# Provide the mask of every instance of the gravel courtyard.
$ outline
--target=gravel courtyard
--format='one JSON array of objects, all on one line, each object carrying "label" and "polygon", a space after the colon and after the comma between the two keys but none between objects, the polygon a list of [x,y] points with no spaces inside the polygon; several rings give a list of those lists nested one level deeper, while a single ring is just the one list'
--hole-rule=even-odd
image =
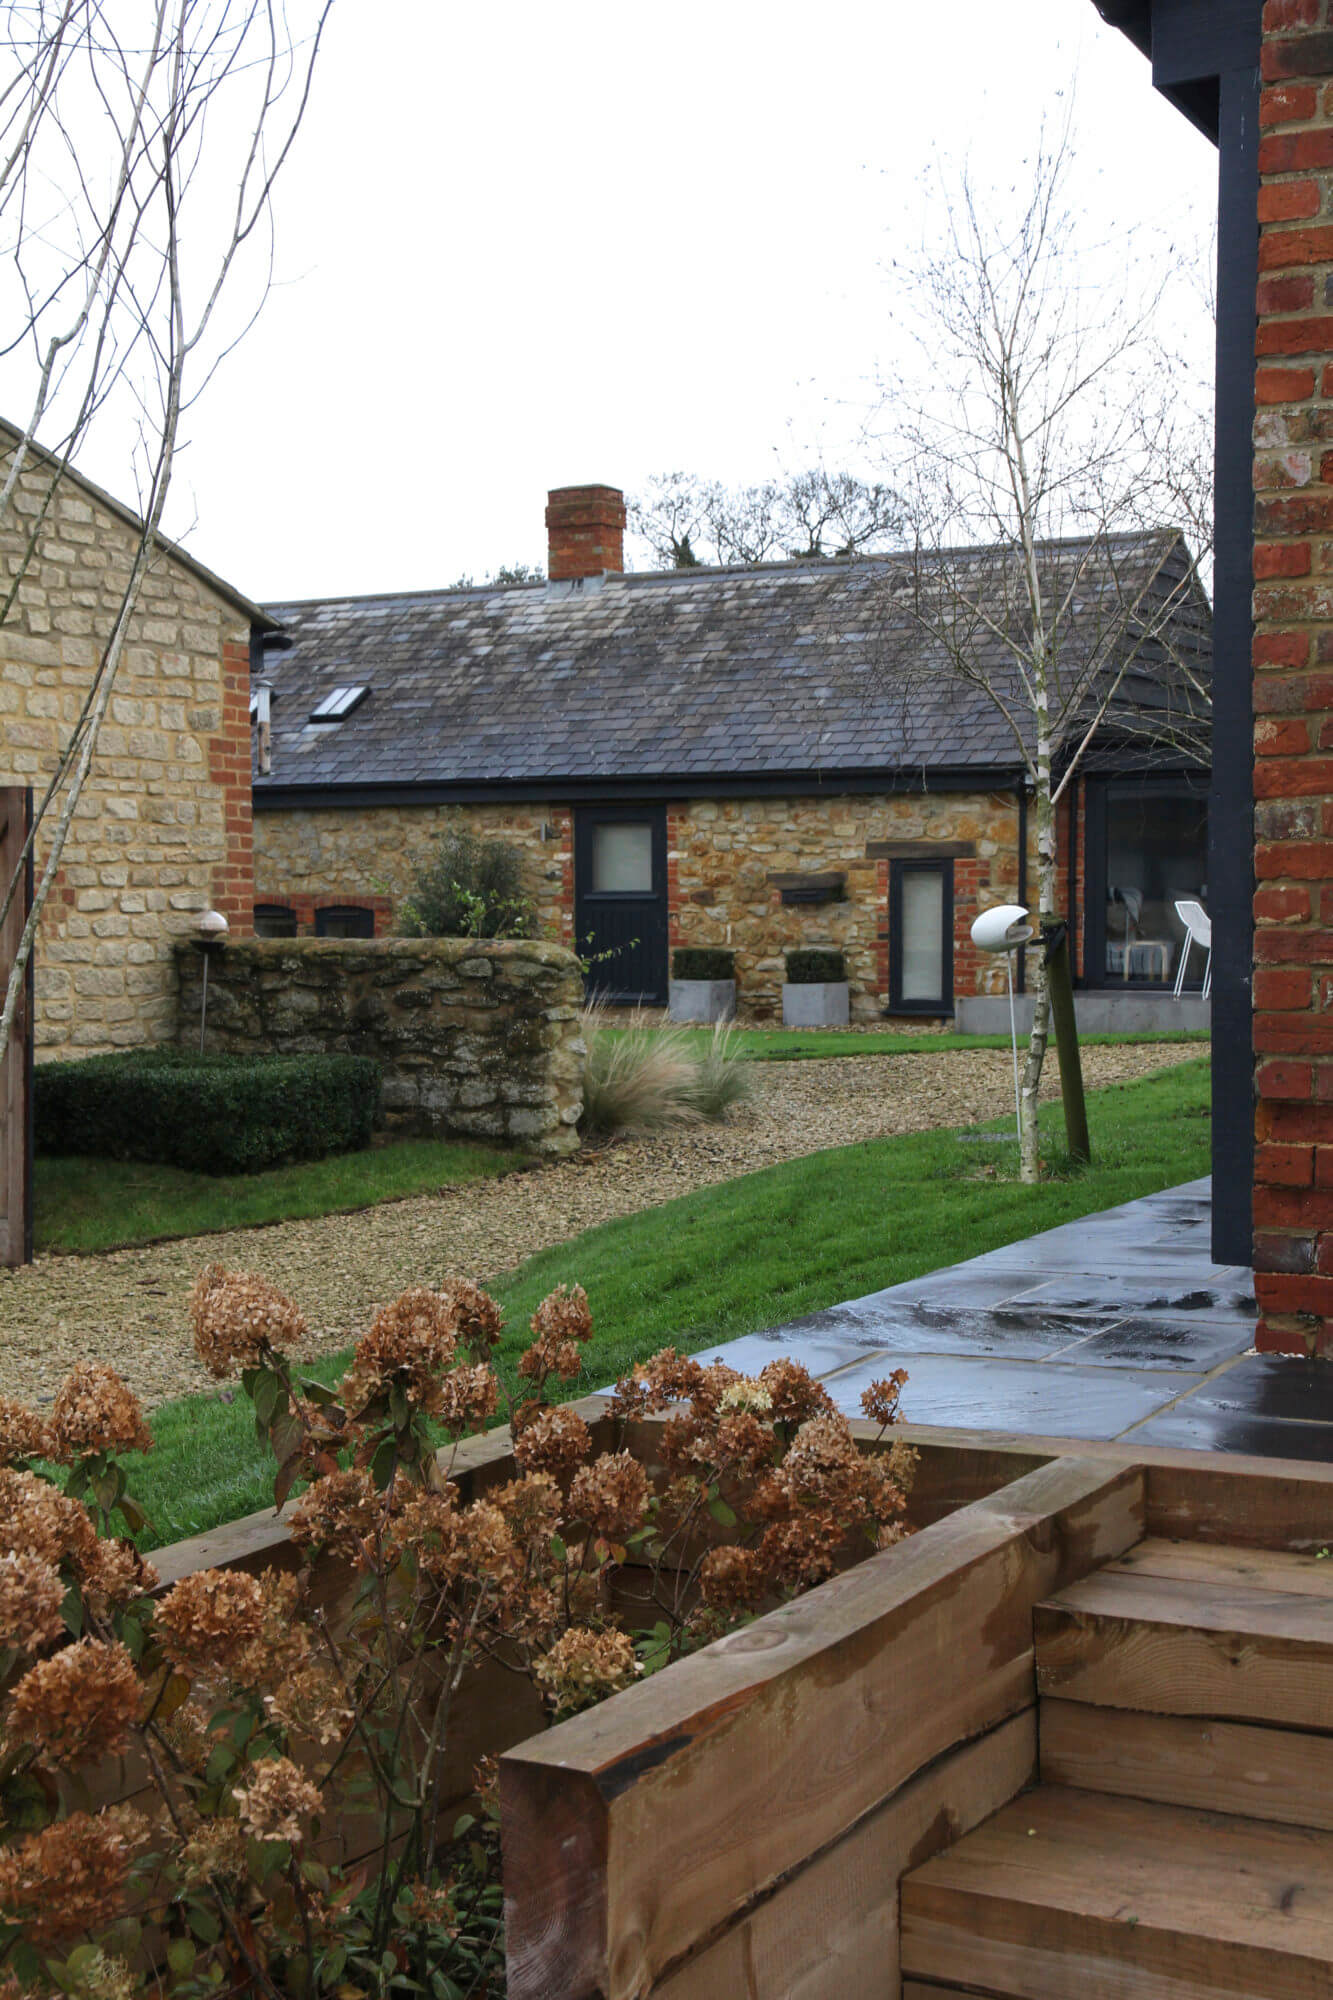
[{"label": "gravel courtyard", "polygon": [[[190,1350],[183,1302],[200,1265],[215,1260],[256,1270],[299,1299],[324,1345],[342,1347],[364,1326],[374,1307],[412,1283],[439,1281],[448,1271],[494,1279],[540,1250],[598,1223],[670,1200],[698,1188],[826,1148],[917,1130],[967,1125],[1002,1116],[1012,1107],[1012,1074],[1007,1051],[979,1050],[753,1064],[754,1098],[724,1123],[629,1139],[559,1164],[489,1182],[472,1183],[362,1211],[91,1256],[49,1256],[18,1272],[0,1271],[0,1392],[49,1401],[70,1364],[85,1356],[113,1362],[148,1405],[210,1385]],[[1085,1048],[1085,1080],[1094,1089],[1198,1057],[1197,1044]],[[1043,1095],[1059,1094],[1054,1059],[1047,1064]]]}]

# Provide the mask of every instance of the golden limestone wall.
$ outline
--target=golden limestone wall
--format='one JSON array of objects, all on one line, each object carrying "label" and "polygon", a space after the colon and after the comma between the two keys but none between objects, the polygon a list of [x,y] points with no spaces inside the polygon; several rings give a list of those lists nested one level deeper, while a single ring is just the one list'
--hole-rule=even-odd
[{"label": "golden limestone wall", "polygon": [[[176,1001],[172,946],[210,905],[222,909],[235,930],[249,930],[251,903],[247,617],[182,564],[164,553],[147,578],[96,755],[39,934],[36,970],[36,1041],[39,1057],[77,1055],[173,1038]],[[68,481],[53,503],[36,552],[0,632],[0,784],[43,785],[78,714],[115,616],[136,543],[133,529],[86,488]],[[0,558],[7,579],[16,576],[48,479],[24,476],[10,526],[0,526]]]},{"label": "golden limestone wall", "polygon": [[[743,1017],[759,1020],[780,1016],[784,949],[803,944],[833,945],[846,953],[854,1018],[877,1018],[888,998],[888,859],[866,856],[871,842],[941,842],[972,850],[955,858],[955,989],[959,994],[1000,990],[1001,969],[973,953],[968,932],[978,908],[1018,898],[1017,803],[1012,793],[978,794],[847,795],[684,801],[667,808],[672,944],[728,945],[737,953],[738,1000]],[[375,908],[377,932],[392,928],[393,908],[409,889],[415,861],[453,815],[481,832],[511,840],[523,850],[543,936],[569,940],[573,930],[572,816],[569,806],[537,806],[395,807],[348,810],[260,810],[255,819],[257,900],[294,908],[302,931],[311,931],[319,906],[354,904]],[[772,874],[830,872],[846,874],[845,902],[784,906]]]}]

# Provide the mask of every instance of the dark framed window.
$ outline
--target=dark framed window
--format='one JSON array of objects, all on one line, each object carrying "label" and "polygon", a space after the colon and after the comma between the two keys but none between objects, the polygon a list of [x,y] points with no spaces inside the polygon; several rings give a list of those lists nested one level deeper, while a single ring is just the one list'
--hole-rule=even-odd
[{"label": "dark framed window", "polygon": [[297,936],[297,920],[295,912],[290,907],[277,904],[255,904],[253,914],[253,925],[256,936],[260,938],[291,938]]},{"label": "dark framed window", "polygon": [[317,910],[315,917],[315,933],[317,937],[336,939],[372,939],[375,934],[374,911],[368,908],[355,906],[335,906]]},{"label": "dark framed window", "polygon": [[[1086,797],[1085,985],[1171,992],[1187,930],[1175,907],[1183,899],[1209,907],[1207,779],[1201,776],[1088,779]],[[1196,988],[1202,980],[1205,957],[1196,950],[1187,963],[1187,984]]]},{"label": "dark framed window", "polygon": [[889,912],[890,1010],[905,1013],[951,1014],[953,1010],[953,945],[954,889],[952,860],[903,859],[890,861]]}]

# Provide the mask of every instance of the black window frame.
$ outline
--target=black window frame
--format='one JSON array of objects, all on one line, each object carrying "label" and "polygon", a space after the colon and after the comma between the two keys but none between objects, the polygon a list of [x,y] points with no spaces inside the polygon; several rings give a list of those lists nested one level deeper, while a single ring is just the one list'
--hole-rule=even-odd
[{"label": "black window frame", "polygon": [[[952,858],[911,857],[889,860],[889,1011],[895,1014],[918,1014],[926,1016],[952,1016],[955,1010],[954,979],[954,863]],[[936,872],[942,877],[942,960],[943,989],[937,999],[905,999],[902,995],[902,894],[904,874],[908,873]]]},{"label": "black window frame", "polygon": [[[252,910],[252,923],[257,937],[294,938],[298,935],[298,921],[296,911],[290,906],[274,902],[256,902]],[[285,929],[263,932],[259,928],[261,918],[280,918],[290,920],[290,929]]]},{"label": "black window frame", "polygon": [[[344,941],[362,940],[373,940],[375,933],[375,913],[372,907],[355,905],[332,905],[315,910],[315,934],[317,938],[340,938]],[[325,927],[329,918],[363,918],[369,927],[364,930],[342,933],[331,933]]]},{"label": "black window frame", "polygon": [[[1084,990],[1113,993],[1171,994],[1174,979],[1148,983],[1110,974],[1106,969],[1106,911],[1108,888],[1107,811],[1111,793],[1121,787],[1165,797],[1186,795],[1205,804],[1210,832],[1207,851],[1210,865],[1214,851],[1211,840],[1213,797],[1208,773],[1196,770],[1159,773],[1121,772],[1089,775],[1084,788],[1083,920],[1084,930],[1083,974],[1077,983]],[[1204,959],[1195,949],[1182,991],[1193,996],[1202,990]],[[1209,913],[1213,913],[1212,881],[1210,876]]]}]

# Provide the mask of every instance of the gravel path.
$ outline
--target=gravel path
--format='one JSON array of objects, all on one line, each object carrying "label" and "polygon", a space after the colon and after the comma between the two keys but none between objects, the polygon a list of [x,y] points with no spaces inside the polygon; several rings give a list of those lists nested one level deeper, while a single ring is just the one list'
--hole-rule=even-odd
[{"label": "gravel path", "polygon": [[[87,1357],[112,1361],[148,1405],[209,1385],[192,1354],[185,1325],[184,1297],[202,1263],[216,1260],[260,1271],[300,1301],[324,1344],[342,1347],[366,1322],[374,1306],[412,1283],[437,1280],[450,1270],[493,1279],[537,1252],[600,1222],[668,1201],[693,1189],[826,1148],[914,1130],[967,1125],[1002,1116],[1013,1105],[1009,1053],[984,1050],[754,1064],[754,1099],[723,1124],[630,1139],[563,1163],[496,1181],[467,1184],[362,1211],[91,1256],[49,1256],[18,1272],[0,1271],[0,1391],[38,1402],[49,1400],[72,1362]],[[1085,1049],[1085,1075],[1092,1089],[1197,1057],[1196,1046],[1163,1044]],[[1047,1064],[1044,1095],[1059,1091],[1054,1059]]]}]

